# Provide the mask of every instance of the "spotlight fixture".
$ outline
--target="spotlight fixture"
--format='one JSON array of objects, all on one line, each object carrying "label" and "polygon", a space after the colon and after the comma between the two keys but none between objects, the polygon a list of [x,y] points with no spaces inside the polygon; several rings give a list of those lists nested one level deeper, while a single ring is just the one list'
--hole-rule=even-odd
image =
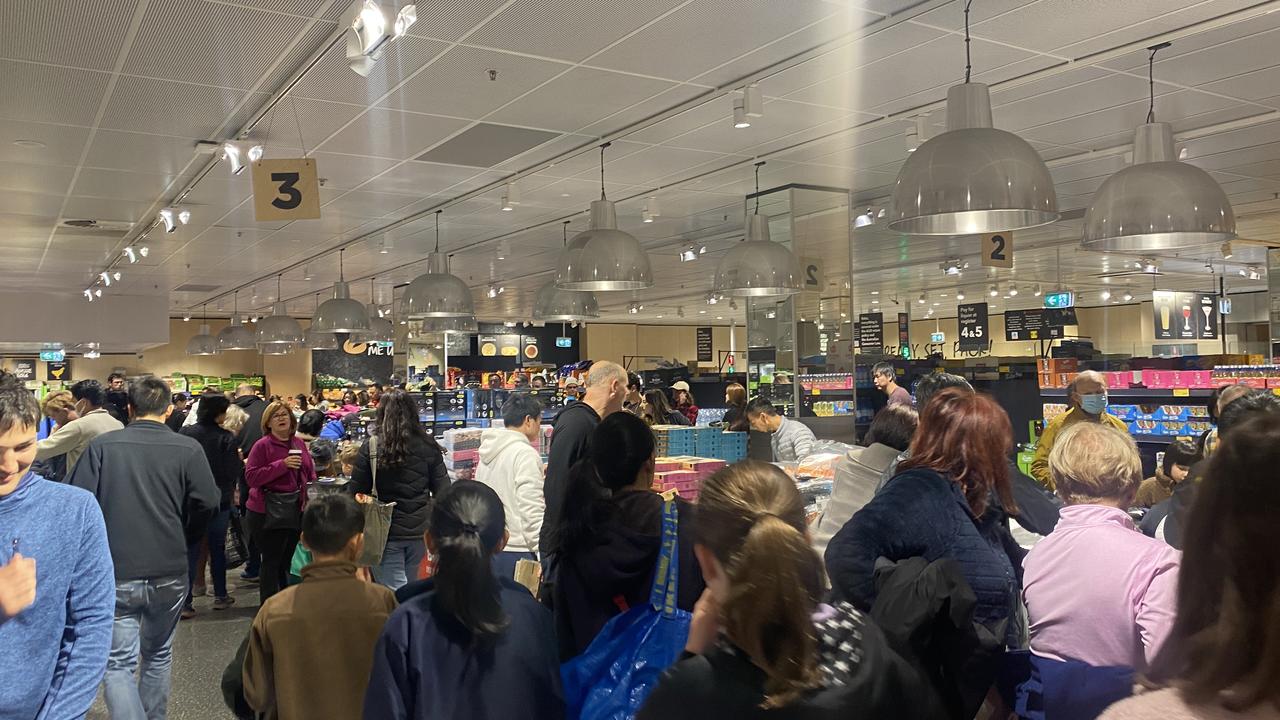
[{"label": "spotlight fixture", "polygon": [[875,223],[876,217],[874,213],[874,208],[868,208],[866,213],[856,215],[854,219],[854,228],[860,228],[872,225]]},{"label": "spotlight fixture", "polygon": [[643,309],[643,305],[635,302],[631,302],[628,307],[628,313],[633,315],[638,313],[639,311]]},{"label": "spotlight fixture", "polygon": [[733,101],[733,109],[734,129],[741,129],[749,128],[751,124],[745,112],[744,102],[742,98],[735,98]]},{"label": "spotlight fixture", "polygon": [[191,218],[191,214],[190,210],[184,208],[178,211],[177,216],[179,222],[184,225],[188,224]]},{"label": "spotlight fixture", "polygon": [[1128,289],[1123,293],[1122,297],[1125,302],[1128,302],[1132,300],[1134,296]]},{"label": "spotlight fixture", "polygon": [[247,157],[250,163],[259,161],[264,155],[264,145],[258,144],[250,147],[247,153]]},{"label": "spotlight fixture", "polygon": [[309,281],[313,279],[313,274],[312,265],[308,263],[309,264],[304,265],[303,278],[305,281]]},{"label": "spotlight fixture", "polygon": [[144,258],[148,256],[149,252],[149,247],[145,245],[141,245],[137,250],[138,254]]},{"label": "spotlight fixture", "polygon": [[1010,285],[1008,292],[1009,297],[1014,297],[1018,295],[1019,291],[1016,285]]},{"label": "spotlight fixture", "polygon": [[101,353],[95,346],[91,345],[82,355],[83,358],[88,359],[97,359],[101,357]]},{"label": "spotlight fixture", "polygon": [[1034,286],[1033,294],[1036,298],[1042,296],[1043,292],[1042,287],[1039,283]]},{"label": "spotlight fixture", "polygon": [[758,84],[753,83],[743,87],[743,93],[744,109],[747,116],[751,118],[756,118],[763,117],[764,111],[763,95]]},{"label": "spotlight fixture", "polygon": [[101,279],[105,286],[109,287],[111,285],[112,279],[111,275],[108,272],[104,271],[99,274],[99,278]]},{"label": "spotlight fixture", "polygon": [[927,303],[927,297],[926,293],[922,292],[918,297],[917,302],[922,305]]},{"label": "spotlight fixture", "polygon": [[966,296],[963,290],[958,290],[956,294],[956,299],[960,301],[965,300]]},{"label": "spotlight fixture", "polygon": [[997,284],[993,284],[989,286],[988,295],[993,298],[999,296],[999,290]]},{"label": "spotlight fixture", "polygon": [[183,322],[189,322],[191,319],[191,313],[189,312],[185,312],[182,317]]},{"label": "spotlight fixture", "polygon": [[394,249],[394,243],[389,234],[382,234],[376,241],[375,245],[378,253],[381,254],[387,254]]},{"label": "spotlight fixture", "polygon": [[491,284],[488,288],[487,293],[487,297],[491,299],[497,298],[501,294],[505,292],[505,287],[495,284]]},{"label": "spotlight fixture", "polygon": [[223,144],[223,159],[227,161],[233,175],[240,175],[246,166],[245,166],[240,146],[232,142],[228,142]]},{"label": "spotlight fixture", "polygon": [[1111,291],[1108,289],[1104,289],[1100,294],[1101,299],[1105,301],[1110,299],[1112,295]]},{"label": "spotlight fixture", "polygon": [[958,277],[962,275],[963,271],[969,267],[969,263],[958,259],[954,259],[943,263],[940,266],[945,276]]},{"label": "spotlight fixture", "polygon": [[501,210],[505,212],[509,212],[514,210],[515,206],[520,204],[518,192],[514,183],[509,183],[505,185],[501,198]]},{"label": "spotlight fixture", "polygon": [[88,288],[83,290],[84,297],[86,297],[87,301],[91,303],[94,299],[94,295],[92,290]]},{"label": "spotlight fixture", "polygon": [[408,28],[416,22],[416,5],[403,6],[397,15],[391,28],[392,32],[388,33],[388,17],[378,2],[371,0],[357,0],[349,12],[349,17],[354,15],[347,36],[347,61],[352,70],[362,76],[367,77],[384,53],[387,43],[404,35]]},{"label": "spotlight fixture", "polygon": [[1239,275],[1248,279],[1256,281],[1262,279],[1263,275],[1263,272],[1260,266],[1251,264],[1244,268],[1239,270]]},{"label": "spotlight fixture", "polygon": [[103,296],[102,288],[95,288],[94,293],[95,297],[100,298]]},{"label": "spotlight fixture", "polygon": [[1160,274],[1160,267],[1156,259],[1152,258],[1143,258],[1140,260],[1135,262],[1135,268],[1146,274]]},{"label": "spotlight fixture", "polygon": [[1233,252],[1231,240],[1225,240],[1221,246],[1221,254],[1223,259],[1229,259],[1233,257],[1234,253]]},{"label": "spotlight fixture", "polygon": [[171,208],[165,208],[159,211],[159,218],[165,228],[165,233],[172,233],[176,231],[176,221],[174,213]]},{"label": "spotlight fixture", "polygon": [[928,127],[927,123],[928,115],[918,115],[913,118],[913,126],[908,128],[905,134],[906,149],[908,153],[914,152],[919,146],[922,143],[928,139],[927,132]]},{"label": "spotlight fixture", "polygon": [[705,245],[700,246],[691,245],[687,248],[679,253],[679,258],[681,262],[689,262],[696,261],[701,255],[706,253],[707,249]]},{"label": "spotlight fixture", "polygon": [[136,263],[138,258],[137,253],[132,246],[127,246],[123,252],[124,257],[128,260],[130,264]]},{"label": "spotlight fixture", "polygon": [[712,292],[706,296],[706,303],[709,305],[714,305],[719,302],[719,298],[716,293]]}]

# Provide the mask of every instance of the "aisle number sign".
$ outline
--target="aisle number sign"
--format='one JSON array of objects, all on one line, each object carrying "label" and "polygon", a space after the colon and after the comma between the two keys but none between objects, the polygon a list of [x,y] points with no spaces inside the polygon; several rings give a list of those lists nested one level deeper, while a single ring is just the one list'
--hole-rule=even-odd
[{"label": "aisle number sign", "polygon": [[998,232],[981,235],[981,265],[985,267],[1013,268],[1013,232]]},{"label": "aisle number sign", "polygon": [[311,158],[276,158],[256,161],[252,165],[255,217],[256,221],[288,221],[321,218],[318,175],[315,160]]}]

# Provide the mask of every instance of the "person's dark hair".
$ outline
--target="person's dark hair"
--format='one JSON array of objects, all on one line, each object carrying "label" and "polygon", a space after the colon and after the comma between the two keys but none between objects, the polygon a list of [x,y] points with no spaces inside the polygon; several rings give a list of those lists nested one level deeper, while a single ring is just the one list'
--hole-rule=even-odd
[{"label": "person's dark hair", "polygon": [[217,425],[220,417],[225,414],[230,406],[230,401],[224,396],[212,396],[201,399],[197,411],[197,423],[203,425]]},{"label": "person's dark hair", "polygon": [[874,365],[872,369],[872,376],[889,376],[891,379],[896,378],[896,371],[891,363],[885,362],[879,362]]},{"label": "person's dark hair", "polygon": [[974,516],[981,517],[986,510],[991,493],[995,492],[1007,512],[1013,514],[1018,511],[1012,495],[1008,458],[1013,447],[1011,425],[1007,414],[990,395],[951,388],[937,394],[921,413],[918,427],[910,448],[910,455],[898,465],[899,472],[914,468],[930,469],[945,476],[960,487]]},{"label": "person's dark hair", "polygon": [[364,531],[365,523],[363,512],[353,497],[340,493],[327,493],[309,501],[301,521],[302,540],[305,546],[314,553],[329,556],[336,555],[344,549],[352,538]]},{"label": "person's dark hair", "polygon": [[662,390],[652,389],[643,394],[645,408],[642,413],[646,422],[651,425],[659,425],[670,424],[670,414],[674,411],[667,399],[666,395]]},{"label": "person's dark hair", "polygon": [[127,409],[130,404],[130,392],[123,390],[106,390],[103,395],[104,399],[101,407],[110,415],[123,424],[129,424],[129,417]]},{"label": "person's dark hair", "polygon": [[531,417],[540,422],[543,404],[530,393],[512,393],[502,405],[502,418],[505,426],[514,428],[523,424],[526,418]]},{"label": "person's dark hair", "polygon": [[106,392],[104,386],[95,379],[87,379],[76,382],[70,388],[72,395],[77,401],[84,400],[95,408],[103,407],[106,401]]},{"label": "person's dark hair", "polygon": [[358,405],[364,406],[368,405],[370,401],[369,394],[365,391],[361,389],[356,395]]},{"label": "person's dark hair", "polygon": [[162,415],[170,405],[171,392],[169,385],[159,378],[152,376],[147,376],[136,380],[129,386],[128,395],[128,406],[133,408],[135,417]]},{"label": "person's dark hair", "polygon": [[915,394],[915,403],[917,410],[923,411],[930,401],[938,392],[950,388],[960,388],[972,392],[973,388],[969,382],[963,377],[948,373],[930,373],[921,378],[916,385]]},{"label": "person's dark hair", "polygon": [[315,409],[311,409],[302,413],[298,423],[298,432],[314,438],[319,436],[326,422],[326,416],[322,411]]},{"label": "person's dark hair", "polygon": [[642,383],[640,377],[635,373],[628,373],[627,389],[638,391],[642,388]]},{"label": "person's dark hair", "polygon": [[908,449],[918,425],[918,414],[914,409],[904,406],[890,406],[882,409],[875,417],[864,439],[864,445],[869,446],[878,443],[902,452]]},{"label": "person's dark hair", "polygon": [[123,380],[127,379],[125,375],[121,373],[113,372],[108,375],[107,379],[107,383],[109,384],[117,379]]},{"label": "person's dark hair", "polygon": [[26,389],[14,375],[7,373],[0,373],[0,432],[5,433],[17,427],[35,429],[40,419],[40,408],[32,392]]},{"label": "person's dark hair", "polygon": [[656,441],[652,432],[643,420],[631,413],[619,412],[608,416],[599,424],[589,437],[585,454],[571,469],[559,510],[560,526],[555,535],[554,548],[561,549],[576,547],[587,539],[599,535],[599,529],[611,522],[617,507],[610,499],[614,493],[635,483],[642,468],[655,456]]},{"label": "person's dark hair", "polygon": [[1171,477],[1171,469],[1176,465],[1190,466],[1200,459],[1198,450],[1194,444],[1185,440],[1175,440],[1167,445],[1164,451],[1162,466],[1162,470],[1165,476]]},{"label": "person's dark hair", "polygon": [[298,403],[298,409],[304,412],[308,410],[309,406],[309,402],[307,396],[304,394],[300,393],[294,396],[295,401]]},{"label": "person's dark hair", "polygon": [[510,621],[501,604],[501,587],[491,568],[491,559],[504,538],[505,516],[501,500],[493,489],[482,483],[464,480],[449,486],[434,501],[429,529],[436,556],[434,575],[434,601],[436,608],[453,617],[480,643],[492,641],[506,629]]},{"label": "person's dark hair", "polygon": [[696,510],[695,541],[709,550],[724,567],[731,591],[720,610],[726,636],[746,653],[765,674],[765,708],[779,708],[820,683],[817,647],[812,618],[824,591],[823,564],[809,542],[804,504],[794,482],[780,468],[751,459],[721,470],[702,484]]},{"label": "person's dark hair", "polygon": [[1228,383],[1215,387],[1212,391],[1208,401],[1208,413],[1210,422],[1216,425],[1218,417],[1217,407],[1219,398],[1221,394],[1226,388],[1231,386]]},{"label": "person's dark hair", "polygon": [[342,399],[341,401],[343,405],[353,405],[357,404],[357,397],[355,391],[347,390],[342,395]]},{"label": "person's dark hair", "polygon": [[319,438],[309,443],[308,450],[317,473],[322,476],[327,475],[330,467],[337,455],[337,446],[333,441],[323,438]]},{"label": "person's dark hair", "polygon": [[439,450],[438,446],[433,437],[427,434],[420,423],[418,405],[405,391],[393,390],[383,395],[380,400],[375,417],[378,439],[378,462],[387,466],[396,466],[402,464],[409,458],[412,441],[416,438]]},{"label": "person's dark hair", "polygon": [[1280,654],[1280,553],[1274,552],[1280,520],[1280,484],[1274,481],[1275,468],[1280,465],[1280,414],[1269,412],[1250,412],[1225,436],[1211,458],[1187,521],[1179,575],[1176,618],[1157,664],[1167,663],[1188,704],[1217,705],[1237,712],[1264,704],[1280,705],[1280,684],[1275,681]]},{"label": "person's dark hair", "polygon": [[1272,414],[1280,412],[1280,399],[1270,391],[1254,390],[1230,402],[1220,411],[1217,428],[1220,439],[1224,438],[1236,426],[1256,413]]},{"label": "person's dark hair", "polygon": [[762,414],[769,416],[776,416],[778,413],[774,405],[767,398],[757,398],[749,403],[746,408],[746,415],[751,416]]}]

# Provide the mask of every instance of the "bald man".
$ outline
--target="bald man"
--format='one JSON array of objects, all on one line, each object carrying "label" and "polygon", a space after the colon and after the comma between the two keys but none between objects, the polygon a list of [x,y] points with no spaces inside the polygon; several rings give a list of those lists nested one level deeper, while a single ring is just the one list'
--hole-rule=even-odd
[{"label": "bald man", "polygon": [[564,492],[572,466],[584,456],[588,439],[604,417],[621,410],[627,393],[628,376],[625,370],[617,363],[602,361],[593,364],[586,375],[585,392],[580,401],[568,404],[555,419],[544,484],[545,514],[541,530],[539,546],[544,557],[553,551],[553,537],[558,527],[558,519],[561,515]]},{"label": "bald man", "polygon": [[1078,422],[1091,422],[1107,424],[1127,434],[1129,430],[1124,422],[1106,412],[1108,403],[1106,378],[1100,373],[1089,369],[1078,374],[1069,387],[1068,401],[1070,409],[1047,425],[1037,445],[1031,467],[1031,475],[1045,487],[1055,490],[1049,473],[1048,460],[1051,449],[1057,437],[1065,428]]}]

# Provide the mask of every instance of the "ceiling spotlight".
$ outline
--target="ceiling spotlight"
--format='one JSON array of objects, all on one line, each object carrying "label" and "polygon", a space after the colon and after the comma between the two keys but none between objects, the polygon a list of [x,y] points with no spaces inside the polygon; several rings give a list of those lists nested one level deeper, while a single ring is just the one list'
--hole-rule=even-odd
[{"label": "ceiling spotlight", "polygon": [[149,252],[149,247],[145,245],[138,247],[138,254],[144,258],[148,256]]},{"label": "ceiling spotlight", "polygon": [[993,298],[999,296],[999,290],[997,284],[993,284],[989,286],[988,295]]},{"label": "ceiling spotlight", "polygon": [[877,299],[874,299],[870,302],[873,304],[878,304],[881,302]]},{"label": "ceiling spotlight", "polygon": [[709,293],[706,297],[706,303],[709,305],[716,305],[719,301],[719,297],[714,293]]},{"label": "ceiling spotlight", "polygon": [[677,317],[684,317],[685,314],[684,309],[682,306],[678,306],[677,309]]},{"label": "ceiling spotlight", "polygon": [[94,291],[94,295],[99,298],[101,298],[103,293],[101,288],[96,288]]},{"label": "ceiling spotlight", "polygon": [[1016,285],[1011,285],[1008,291],[1008,295],[1011,297],[1017,296],[1019,291]]},{"label": "ceiling spotlight", "polygon": [[124,249],[123,253],[126,258],[131,265],[137,262],[137,254],[135,250],[132,246],[128,246]]},{"label": "ceiling spotlight", "polygon": [[379,254],[388,254],[394,247],[393,241],[388,234],[384,234],[375,241],[375,246]]},{"label": "ceiling spotlight", "polygon": [[917,300],[918,303],[923,305],[927,302],[927,298],[926,294],[922,292],[919,296]]},{"label": "ceiling spotlight", "polygon": [[758,84],[753,83],[746,86],[743,90],[744,109],[747,116],[754,118],[763,117],[764,113],[764,109],[763,96]]},{"label": "ceiling spotlight", "polygon": [[745,112],[744,102],[742,98],[735,98],[733,101],[733,109],[734,129],[740,129],[749,128],[751,124]]},{"label": "ceiling spotlight", "polygon": [[868,208],[866,213],[856,215],[854,219],[854,229],[874,225],[876,217],[874,213],[874,208]]},{"label": "ceiling spotlight", "polygon": [[1105,301],[1110,299],[1112,295],[1111,291],[1108,289],[1104,289],[1100,294],[1101,299]]},{"label": "ceiling spotlight", "polygon": [[505,212],[513,211],[515,206],[520,204],[518,191],[514,183],[507,183],[504,188],[501,199],[501,210]]},{"label": "ceiling spotlight", "polygon": [[83,357],[86,359],[96,359],[101,357],[100,351],[92,347],[83,353]]},{"label": "ceiling spotlight", "polygon": [[1036,297],[1040,297],[1043,293],[1042,287],[1039,283],[1034,286],[1033,295]]},{"label": "ceiling spotlight", "polygon": [[1122,297],[1125,302],[1130,302],[1133,298],[1133,294],[1127,290],[1123,293]]},{"label": "ceiling spotlight", "polygon": [[940,265],[945,276],[957,277],[962,275],[963,271],[969,267],[969,263],[958,259],[954,259],[943,263]]},{"label": "ceiling spotlight", "polygon": [[1222,243],[1221,248],[1221,254],[1224,259],[1230,259],[1234,255],[1231,241],[1227,240]]},{"label": "ceiling spotlight", "polygon": [[650,213],[648,209],[643,209],[641,217],[642,217],[642,222],[647,223],[653,223],[653,217]]},{"label": "ceiling spotlight", "polygon": [[1239,275],[1245,277],[1249,280],[1259,280],[1263,277],[1263,272],[1260,266],[1251,264],[1244,268],[1239,270]]},{"label": "ceiling spotlight", "polygon": [[356,73],[367,77],[382,55],[388,42],[404,35],[416,21],[416,6],[411,4],[401,8],[396,17],[392,26],[392,33],[388,33],[388,20],[387,15],[375,0],[358,0],[349,12],[354,14],[350,30],[347,34],[347,59],[350,67]]},{"label": "ceiling spotlight", "polygon": [[99,277],[105,285],[109,287],[111,285],[112,279],[111,275],[108,272],[104,271],[99,274]]},{"label": "ceiling spotlight", "polygon": [[646,200],[645,206],[642,214],[645,223],[652,222],[654,218],[661,217],[661,212],[659,202],[656,196],[649,196]]},{"label": "ceiling spotlight", "polygon": [[183,315],[183,322],[188,322],[190,321],[192,316],[190,312],[185,312]]},{"label": "ceiling spotlight", "polygon": [[264,155],[264,145],[258,144],[250,147],[247,153],[247,157],[250,163],[259,161]]},{"label": "ceiling spotlight", "polygon": [[228,142],[223,144],[223,158],[229,163],[231,171],[233,175],[240,175],[243,171],[245,166],[240,147],[236,143]]},{"label": "ceiling spotlight", "polygon": [[121,272],[117,271],[116,271],[112,273],[112,276],[115,281],[120,281],[122,276]]},{"label": "ceiling spotlight", "polygon": [[165,208],[159,211],[159,217],[165,228],[165,233],[172,233],[176,231],[175,214],[171,208]]},{"label": "ceiling spotlight", "polygon": [[94,294],[90,289],[86,288],[83,293],[86,298],[88,302],[92,302],[94,298]]},{"label": "ceiling spotlight", "polygon": [[639,311],[643,309],[643,305],[639,304],[635,302],[631,302],[628,307],[628,313],[633,315],[638,313]]},{"label": "ceiling spotlight", "polygon": [[1156,259],[1152,258],[1143,258],[1135,263],[1135,267],[1147,274],[1160,274],[1160,268]]},{"label": "ceiling spotlight", "polygon": [[958,290],[956,294],[956,299],[960,301],[965,300],[966,296],[963,290]]},{"label": "ceiling spotlight", "polygon": [[178,221],[184,225],[188,224],[191,218],[191,212],[187,209],[181,209],[177,214]]}]

